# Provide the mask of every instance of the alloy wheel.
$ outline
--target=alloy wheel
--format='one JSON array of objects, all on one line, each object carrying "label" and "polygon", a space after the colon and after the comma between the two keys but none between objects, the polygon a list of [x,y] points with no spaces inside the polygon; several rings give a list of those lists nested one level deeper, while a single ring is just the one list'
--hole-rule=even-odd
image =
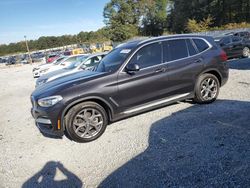
[{"label": "alloy wheel", "polygon": [[82,110],[74,117],[73,124],[73,129],[74,131],[79,137],[84,138],[91,138],[95,136],[101,131],[103,124],[103,117],[100,111],[96,109],[92,108],[87,108]]},{"label": "alloy wheel", "polygon": [[250,49],[247,47],[246,46],[243,50],[243,56],[246,57],[250,57]]},{"label": "alloy wheel", "polygon": [[206,78],[206,79],[202,81],[201,86],[201,96],[204,101],[206,101],[214,99],[216,97],[218,90],[218,86],[216,80],[215,80],[212,78]]}]

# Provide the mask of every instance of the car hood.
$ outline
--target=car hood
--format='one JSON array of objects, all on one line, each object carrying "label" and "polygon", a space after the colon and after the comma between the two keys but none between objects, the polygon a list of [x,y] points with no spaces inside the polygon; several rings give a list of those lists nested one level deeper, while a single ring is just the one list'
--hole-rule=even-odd
[{"label": "car hood", "polygon": [[71,70],[63,69],[58,69],[60,70],[56,70],[48,73],[38,78],[38,81],[44,80],[48,80],[48,79],[60,74],[62,74],[66,72],[69,72]]},{"label": "car hood", "polygon": [[36,68],[43,69],[48,68],[49,67],[53,65],[54,64],[43,64],[39,66]]},{"label": "car hood", "polygon": [[34,92],[33,91],[32,96],[40,96],[44,97],[49,96],[58,91],[64,88],[67,88],[73,85],[88,79],[92,79],[106,73],[99,72],[87,71],[81,71],[79,72],[73,73],[48,82],[36,88]]},{"label": "car hood", "polygon": [[[64,69],[62,70],[58,70],[58,72],[59,73],[55,74],[49,78],[48,77],[48,81],[51,81],[67,75],[68,75],[78,72],[83,71],[85,70],[80,69],[82,70],[76,69],[70,69],[72,70],[68,69]],[[56,72],[55,70],[54,72]]]}]

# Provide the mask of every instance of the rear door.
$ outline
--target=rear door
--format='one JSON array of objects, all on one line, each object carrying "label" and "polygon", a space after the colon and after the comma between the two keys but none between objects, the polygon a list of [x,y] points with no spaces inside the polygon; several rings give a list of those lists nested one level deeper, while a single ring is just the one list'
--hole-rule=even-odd
[{"label": "rear door", "polygon": [[[169,80],[168,81],[167,96],[179,95],[183,96],[184,94],[188,94],[193,92],[197,72],[201,71],[203,64],[203,60],[201,56],[196,54],[200,53],[194,44],[194,42],[190,39],[177,39],[173,40],[170,40],[163,43],[164,59],[164,64],[166,68],[166,72]],[[208,45],[199,50],[206,50],[209,46]]]}]

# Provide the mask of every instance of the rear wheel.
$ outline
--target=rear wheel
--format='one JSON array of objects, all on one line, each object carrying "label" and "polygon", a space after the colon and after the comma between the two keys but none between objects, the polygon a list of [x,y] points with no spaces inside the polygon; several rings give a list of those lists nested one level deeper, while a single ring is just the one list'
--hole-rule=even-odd
[{"label": "rear wheel", "polygon": [[250,51],[249,47],[244,47],[242,53],[243,57],[248,58],[246,57],[250,57]]},{"label": "rear wheel", "polygon": [[220,85],[218,79],[215,75],[211,74],[204,74],[200,76],[196,84],[195,89],[195,94],[194,101],[200,104],[204,104],[214,102],[216,99],[219,93]]},{"label": "rear wheel", "polygon": [[71,108],[68,113],[66,117],[66,130],[69,137],[73,140],[77,142],[89,142],[94,140],[101,136],[104,132],[108,123],[108,120],[106,112],[103,107],[98,104],[94,102],[83,102]]}]

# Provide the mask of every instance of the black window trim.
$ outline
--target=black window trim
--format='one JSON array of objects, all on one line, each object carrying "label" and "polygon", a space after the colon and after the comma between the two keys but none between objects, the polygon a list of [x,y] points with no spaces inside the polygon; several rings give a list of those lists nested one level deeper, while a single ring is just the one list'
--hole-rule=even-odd
[{"label": "black window trim", "polygon": [[144,70],[155,67],[159,66],[163,64],[164,64],[163,61],[163,49],[162,42],[164,41],[159,41],[161,40],[157,41],[151,42],[141,46],[129,56],[127,60],[125,60],[124,67],[122,64],[121,68],[122,67],[121,71],[118,72],[125,73],[126,73],[125,68],[130,61],[137,52],[141,49],[146,46],[148,46],[155,43],[159,43],[159,44],[161,47],[161,63],[156,65],[154,65],[140,69],[140,70]]},{"label": "black window trim", "polygon": [[[167,41],[174,40],[183,39],[183,40],[187,39],[191,39],[192,42],[194,41],[192,39],[200,39],[204,41],[209,47],[205,50],[194,55],[183,58],[182,58],[175,60],[171,61],[163,62],[163,57],[162,58],[162,63],[157,65],[155,65],[141,69],[139,70],[143,70],[155,67],[162,65],[164,65],[178,61],[191,58],[202,54],[203,53],[204,53],[212,48],[212,45],[205,39],[201,37],[191,36],[193,37],[179,37],[167,39],[160,39],[155,41],[149,42],[145,44],[142,45],[133,52],[125,61],[122,66],[118,69],[118,73],[126,73],[125,68],[135,54],[142,48],[148,45],[156,43],[161,43],[162,55],[163,56],[163,50],[162,43]],[[197,49],[196,45],[195,46]]]}]

